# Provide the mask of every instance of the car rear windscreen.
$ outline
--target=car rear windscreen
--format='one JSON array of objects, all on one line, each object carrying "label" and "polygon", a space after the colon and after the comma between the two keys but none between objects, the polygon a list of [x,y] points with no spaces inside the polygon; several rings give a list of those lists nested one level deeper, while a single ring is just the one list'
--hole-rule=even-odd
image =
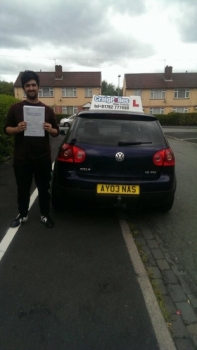
[{"label": "car rear windscreen", "polygon": [[161,144],[166,144],[165,139],[161,128],[159,123],[156,119],[152,118],[142,118],[141,116],[137,118],[130,119],[124,118],[124,119],[108,117],[107,116],[99,118],[97,114],[96,118],[90,117],[78,117],[77,123],[76,123],[72,133],[71,138],[76,140],[77,143],[86,143],[96,145],[111,146],[115,146],[123,144],[139,145],[142,144],[152,145]]}]

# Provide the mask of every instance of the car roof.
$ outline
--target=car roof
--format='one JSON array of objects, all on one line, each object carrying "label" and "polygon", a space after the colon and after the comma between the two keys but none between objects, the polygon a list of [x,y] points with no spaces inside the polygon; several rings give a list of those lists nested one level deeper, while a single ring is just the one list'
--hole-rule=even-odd
[{"label": "car roof", "polygon": [[134,112],[115,110],[112,111],[108,110],[95,110],[97,109],[91,110],[91,109],[89,110],[79,111],[77,115],[78,116],[86,116],[86,117],[100,114],[101,116],[108,115],[114,116],[121,115],[121,116],[123,115],[128,116],[135,117],[137,121],[137,117],[140,120],[144,119],[149,120],[158,120],[155,116],[141,112]]}]

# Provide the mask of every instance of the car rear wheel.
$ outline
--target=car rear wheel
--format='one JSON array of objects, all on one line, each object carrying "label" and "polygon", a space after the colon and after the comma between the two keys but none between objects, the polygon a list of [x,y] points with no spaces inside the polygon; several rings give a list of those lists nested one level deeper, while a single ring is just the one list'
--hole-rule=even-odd
[{"label": "car rear wheel", "polygon": [[158,207],[158,210],[162,212],[169,212],[167,211],[171,210],[172,207],[174,202],[174,195],[173,198],[168,202]]},{"label": "car rear wheel", "polygon": [[67,122],[65,122],[64,125],[64,127],[69,127],[69,123]]}]

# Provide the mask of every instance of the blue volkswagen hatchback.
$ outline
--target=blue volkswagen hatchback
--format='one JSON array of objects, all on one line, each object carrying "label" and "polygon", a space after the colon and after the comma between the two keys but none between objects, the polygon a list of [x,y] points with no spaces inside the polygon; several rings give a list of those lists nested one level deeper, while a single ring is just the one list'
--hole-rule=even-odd
[{"label": "blue volkswagen hatchback", "polygon": [[[164,211],[170,210],[173,204],[176,187],[175,162],[174,154],[167,141],[157,118],[143,113],[138,97],[128,98],[120,98],[104,97],[94,96],[91,110],[79,112],[71,127],[66,134],[60,147],[55,163],[52,182],[52,204],[54,209],[60,209],[73,203],[78,203],[82,205],[86,202],[94,204],[115,205],[124,204],[133,208],[146,208],[154,207]],[[133,109],[129,107],[132,99]]]}]

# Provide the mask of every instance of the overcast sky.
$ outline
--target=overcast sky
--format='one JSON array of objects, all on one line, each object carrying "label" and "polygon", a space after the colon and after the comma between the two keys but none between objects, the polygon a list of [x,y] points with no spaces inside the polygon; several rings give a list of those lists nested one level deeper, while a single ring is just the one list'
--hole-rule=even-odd
[{"label": "overcast sky", "polygon": [[[41,0],[0,0],[0,80],[15,81],[19,72],[28,69],[38,71],[54,71],[55,64],[62,65],[64,71],[101,71],[102,79],[117,86],[119,80],[121,88],[125,73],[163,72],[166,65],[173,65],[173,72],[197,72],[197,0]],[[117,75],[121,75],[120,80]]]}]

